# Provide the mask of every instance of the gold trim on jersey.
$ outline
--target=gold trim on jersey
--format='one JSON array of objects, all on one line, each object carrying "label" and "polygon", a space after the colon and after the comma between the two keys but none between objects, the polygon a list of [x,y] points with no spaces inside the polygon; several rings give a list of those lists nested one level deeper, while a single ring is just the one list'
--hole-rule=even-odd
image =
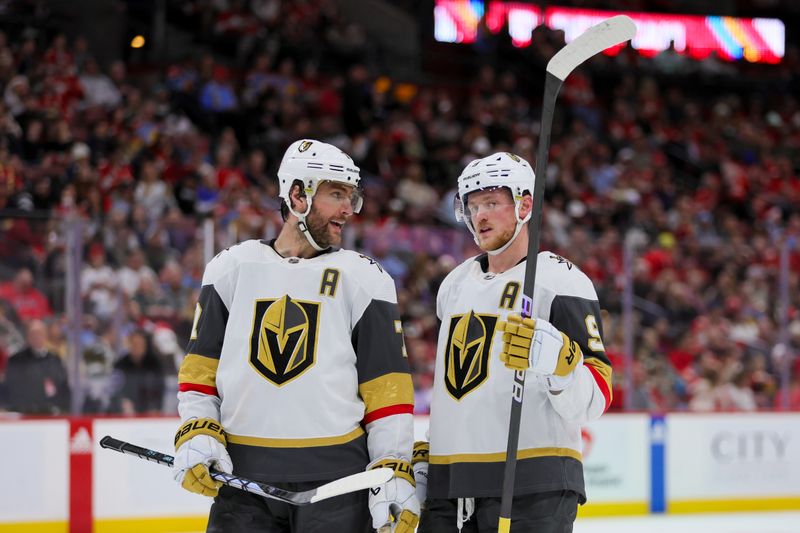
[{"label": "gold trim on jersey", "polygon": [[445,347],[444,376],[445,388],[451,397],[458,401],[484,383],[489,376],[490,356],[498,315],[478,313],[470,311],[468,313],[452,315],[450,319],[448,337]]},{"label": "gold trim on jersey", "polygon": [[299,377],[315,364],[319,330],[320,302],[291,299],[287,294],[280,298],[257,299],[254,303],[253,323],[251,327],[249,361],[251,367],[260,375],[270,382],[280,387]]},{"label": "gold trim on jersey", "polygon": [[352,431],[344,435],[329,437],[320,437],[293,439],[283,438],[267,438],[235,435],[228,433],[227,436],[228,443],[238,444],[250,446],[278,448],[299,448],[325,446],[339,445],[348,443],[356,439],[365,433],[364,429],[359,426]]},{"label": "gold trim on jersey", "polygon": [[413,385],[410,373],[401,373],[397,372],[383,375],[363,383],[359,385],[359,393],[365,405],[365,415],[382,408],[395,405],[406,404],[413,404],[414,400]]},{"label": "gold trim on jersey", "polygon": [[219,359],[204,356],[190,353],[186,355],[181,364],[178,377],[178,383],[188,383],[216,387],[216,376],[219,363]]},{"label": "gold trim on jersey", "polygon": [[609,394],[612,394],[612,367],[596,357],[584,357],[584,365],[589,365],[603,378],[608,388]]},{"label": "gold trim on jersey", "polygon": [[[444,455],[429,455],[429,464],[438,464],[447,465],[457,463],[475,463],[504,462],[506,458],[506,452],[499,452],[495,453],[462,454]],[[519,450],[517,454],[517,460],[542,457],[571,457],[582,462],[582,456],[580,452],[569,448],[545,447]]]}]

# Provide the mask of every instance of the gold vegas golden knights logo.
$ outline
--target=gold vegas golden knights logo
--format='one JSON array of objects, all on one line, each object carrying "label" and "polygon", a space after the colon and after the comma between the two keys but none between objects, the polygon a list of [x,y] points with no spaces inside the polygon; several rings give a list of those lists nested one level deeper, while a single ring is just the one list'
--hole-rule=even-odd
[{"label": "gold vegas golden knights logo", "polygon": [[315,363],[318,332],[320,302],[294,300],[286,295],[279,299],[256,300],[254,321],[251,339],[249,361],[254,369],[272,383],[281,386],[301,375]]},{"label": "gold vegas golden knights logo", "polygon": [[448,339],[445,357],[445,384],[448,391],[455,399],[459,400],[482,384],[487,379],[490,353],[496,325],[498,319],[497,315],[481,314],[476,314],[471,311],[467,314],[451,316]]}]

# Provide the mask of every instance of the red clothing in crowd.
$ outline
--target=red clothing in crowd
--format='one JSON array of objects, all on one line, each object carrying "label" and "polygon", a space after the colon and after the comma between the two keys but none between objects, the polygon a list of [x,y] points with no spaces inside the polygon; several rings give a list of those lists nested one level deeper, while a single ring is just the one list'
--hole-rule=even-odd
[{"label": "red clothing in crowd", "polygon": [[43,319],[50,316],[52,313],[48,300],[37,288],[31,287],[24,291],[20,291],[14,286],[13,282],[0,283],[0,300],[5,300],[11,303],[20,319],[24,320]]}]

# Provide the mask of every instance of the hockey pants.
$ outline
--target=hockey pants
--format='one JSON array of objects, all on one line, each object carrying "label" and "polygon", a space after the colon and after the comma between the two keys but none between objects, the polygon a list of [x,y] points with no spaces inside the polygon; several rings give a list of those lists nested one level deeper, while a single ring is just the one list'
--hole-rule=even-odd
[{"label": "hockey pants", "polygon": [[[297,506],[265,498],[223,485],[211,508],[207,533],[321,533],[342,532],[365,533],[374,531],[371,527],[371,518],[368,508],[367,491],[361,491],[332,498],[304,506]],[[311,489],[325,482],[297,482],[295,483],[273,483],[273,485],[292,491],[301,491]]]},{"label": "hockey pants", "polygon": [[[571,491],[555,491],[519,496],[513,499],[511,518],[511,533],[572,533],[580,495]],[[427,508],[423,510],[418,533],[457,533],[457,499],[428,499]],[[461,533],[497,533],[500,508],[500,498],[487,498],[475,498],[475,508],[472,517],[463,524]]]}]

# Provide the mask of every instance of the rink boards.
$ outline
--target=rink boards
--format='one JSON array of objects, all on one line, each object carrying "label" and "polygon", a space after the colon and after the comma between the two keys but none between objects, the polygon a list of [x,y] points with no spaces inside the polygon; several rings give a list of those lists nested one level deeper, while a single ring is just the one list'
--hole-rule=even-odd
[{"label": "rink boards", "polygon": [[[658,418],[643,414],[609,415],[583,429],[584,463],[589,503],[582,508],[580,516],[729,511],[800,509],[800,413],[671,414]],[[78,418],[74,419],[0,420],[0,457],[4,457],[4,481],[0,486],[0,531],[95,533],[193,531],[203,530],[210,500],[179,489],[168,468],[99,448],[98,440],[105,434],[170,454],[177,418]],[[414,423],[418,438],[424,438],[428,418],[418,416]]]}]

